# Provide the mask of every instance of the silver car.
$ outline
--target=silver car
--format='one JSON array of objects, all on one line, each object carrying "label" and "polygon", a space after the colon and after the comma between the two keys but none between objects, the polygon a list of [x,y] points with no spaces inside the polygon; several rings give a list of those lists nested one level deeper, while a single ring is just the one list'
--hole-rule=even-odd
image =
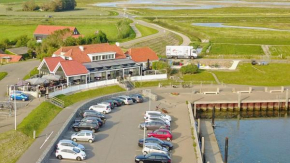
[{"label": "silver car", "polygon": [[71,135],[71,140],[75,141],[73,142],[82,141],[89,141],[87,142],[91,143],[95,140],[95,136],[93,132],[89,130],[82,130],[82,131],[75,133]]},{"label": "silver car", "polygon": [[151,153],[162,153],[167,155],[170,156],[170,154],[168,150],[164,147],[160,146],[159,144],[153,143],[145,143],[144,147],[142,151],[143,154],[145,155]]}]

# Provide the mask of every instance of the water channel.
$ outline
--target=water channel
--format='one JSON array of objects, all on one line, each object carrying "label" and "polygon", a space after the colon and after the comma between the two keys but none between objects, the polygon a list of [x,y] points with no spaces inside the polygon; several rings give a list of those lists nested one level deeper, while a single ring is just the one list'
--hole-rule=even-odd
[{"label": "water channel", "polygon": [[285,31],[290,32],[290,30],[276,29],[270,28],[258,27],[254,27],[238,26],[233,26],[225,25],[222,23],[192,23],[193,26],[211,27],[220,28],[233,28],[248,29],[263,30],[278,31]]},{"label": "water channel", "polygon": [[[222,155],[224,158],[225,141],[225,137],[229,137],[229,153],[228,162],[231,163],[289,163],[290,161],[290,143],[289,139],[290,131],[290,121],[289,112],[282,112],[274,111],[268,112],[244,112],[239,116],[248,118],[237,118],[237,113],[233,112],[229,113],[217,113],[218,119],[215,120],[215,126],[216,124],[215,132]],[[202,115],[202,117],[207,118],[211,117],[211,113],[207,113]],[[220,118],[224,117],[224,119]]]}]

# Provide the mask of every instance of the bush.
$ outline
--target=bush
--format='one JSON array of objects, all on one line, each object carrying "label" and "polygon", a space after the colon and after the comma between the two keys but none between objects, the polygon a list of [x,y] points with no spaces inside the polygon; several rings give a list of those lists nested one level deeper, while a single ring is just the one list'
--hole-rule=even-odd
[{"label": "bush", "polygon": [[169,67],[168,63],[160,61],[156,61],[158,62],[153,62],[152,65],[152,69],[156,70],[160,70],[169,68]]},{"label": "bush", "polygon": [[118,37],[119,39],[130,38],[134,38],[136,34],[135,33],[133,29],[131,28],[130,23],[131,23],[130,20],[124,19],[118,22],[117,23],[117,28],[119,32],[118,33]]},{"label": "bush", "polygon": [[198,72],[198,68],[197,65],[191,64],[189,64],[189,65],[181,67],[180,71],[181,71],[182,74],[194,74]]}]

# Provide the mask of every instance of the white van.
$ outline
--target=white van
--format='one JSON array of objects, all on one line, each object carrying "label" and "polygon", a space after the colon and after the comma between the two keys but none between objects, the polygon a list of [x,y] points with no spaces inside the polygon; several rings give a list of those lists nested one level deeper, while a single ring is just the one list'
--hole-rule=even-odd
[{"label": "white van", "polygon": [[94,110],[102,113],[107,114],[111,112],[111,108],[110,105],[101,103],[97,105],[93,105],[88,109],[90,110]]}]

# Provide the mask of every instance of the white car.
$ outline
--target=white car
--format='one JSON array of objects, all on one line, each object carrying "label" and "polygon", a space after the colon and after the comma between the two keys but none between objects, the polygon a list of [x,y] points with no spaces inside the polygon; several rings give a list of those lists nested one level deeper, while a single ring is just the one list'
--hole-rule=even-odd
[{"label": "white car", "polygon": [[164,117],[156,116],[149,116],[151,117],[146,117],[145,122],[156,121],[160,121],[166,123],[169,127],[170,125],[170,121],[166,119],[162,118]]},{"label": "white car", "polygon": [[94,110],[98,112],[100,112],[106,114],[110,113],[111,112],[111,108],[110,105],[101,103],[97,105],[93,105],[88,109],[90,110]]},{"label": "white car", "polygon": [[144,147],[142,151],[143,154],[145,155],[151,153],[161,153],[165,154],[169,156],[169,152],[166,148],[159,145],[160,144],[152,143],[145,143]]},{"label": "white car", "polygon": [[80,150],[76,148],[74,148],[70,147],[72,148],[68,148],[58,149],[56,150],[55,154],[58,159],[74,159],[79,161],[87,159],[86,158],[86,154],[85,152]]},{"label": "white car", "polygon": [[69,148],[75,148],[79,149],[83,151],[85,150],[85,147],[82,145],[75,142],[71,140],[67,140],[63,139],[64,140],[60,140],[58,144],[56,146],[57,149],[62,149],[67,148],[71,149]]},{"label": "white car", "polygon": [[144,117],[145,121],[147,118],[148,117],[154,117],[158,116],[171,122],[171,116],[170,116],[158,111],[146,111]]},{"label": "white car", "polygon": [[75,141],[73,142],[82,141],[89,141],[87,142],[91,143],[95,140],[95,136],[93,132],[89,130],[82,130],[79,132],[75,133],[71,135],[71,140]]},{"label": "white car", "polygon": [[131,97],[127,96],[120,96],[118,97],[121,101],[122,99],[126,105],[134,104],[133,103],[133,101]]}]

